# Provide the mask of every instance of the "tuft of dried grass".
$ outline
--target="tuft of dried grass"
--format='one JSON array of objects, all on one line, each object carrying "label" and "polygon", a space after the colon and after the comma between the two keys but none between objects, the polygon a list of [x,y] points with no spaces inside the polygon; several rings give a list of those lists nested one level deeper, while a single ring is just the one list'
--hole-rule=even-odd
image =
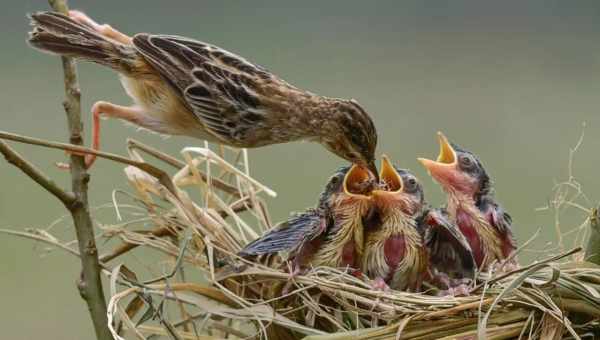
[{"label": "tuft of dried grass", "polygon": [[[104,238],[120,241],[101,257],[110,286],[108,317],[114,339],[149,339],[159,337],[175,339],[244,339],[251,338],[329,340],[344,339],[426,339],[477,338],[484,339],[535,338],[544,339],[570,337],[578,339],[600,332],[600,267],[583,261],[559,263],[559,259],[576,254],[580,248],[551,257],[505,275],[480,275],[481,282],[468,297],[439,297],[426,293],[388,292],[371,290],[369,283],[339,268],[317,267],[292,278],[282,257],[272,256],[255,263],[235,256],[241,248],[271,226],[263,195],[276,196],[275,192],[250,176],[247,152],[220,146],[215,152],[208,147],[184,149],[182,161],[137,142],[129,141],[130,157],[137,161],[144,161],[141,151],[163,161],[175,170],[171,177],[174,190],[137,167],[125,167],[125,175],[134,193],[113,196],[114,208],[121,223],[102,227]],[[38,231],[31,235],[38,240],[77,252],[47,233]]]}]

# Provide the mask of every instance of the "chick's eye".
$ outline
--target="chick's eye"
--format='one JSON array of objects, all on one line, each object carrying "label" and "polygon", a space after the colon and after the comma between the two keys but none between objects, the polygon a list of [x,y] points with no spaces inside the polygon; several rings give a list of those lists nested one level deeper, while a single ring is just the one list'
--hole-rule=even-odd
[{"label": "chick's eye", "polygon": [[467,156],[464,156],[460,158],[460,160],[461,164],[467,167],[471,167],[474,163],[472,159],[471,158]]},{"label": "chick's eye", "polygon": [[407,179],[406,183],[406,187],[410,192],[410,190],[414,190],[417,184],[417,183],[416,179],[411,177],[412,178]]}]

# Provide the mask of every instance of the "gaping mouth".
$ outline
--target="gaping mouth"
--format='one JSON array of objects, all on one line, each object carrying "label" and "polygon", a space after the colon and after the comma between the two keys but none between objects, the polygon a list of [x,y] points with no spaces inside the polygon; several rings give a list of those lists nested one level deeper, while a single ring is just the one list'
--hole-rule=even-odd
[{"label": "gaping mouth", "polygon": [[344,179],[343,187],[346,194],[351,195],[369,195],[373,189],[375,181],[373,176],[368,169],[358,165],[353,165],[346,175]]},{"label": "gaping mouth", "polygon": [[457,159],[455,150],[453,148],[446,137],[440,132],[438,132],[438,140],[440,147],[440,151],[436,162],[447,164],[455,164]]},{"label": "gaping mouth", "polygon": [[403,187],[403,183],[401,177],[396,170],[389,160],[388,156],[382,155],[382,161],[380,175],[380,190],[388,192],[397,192],[401,191]]},{"label": "gaping mouth", "polygon": [[430,173],[436,169],[453,167],[456,164],[457,160],[456,152],[449,142],[447,138],[440,132],[438,132],[438,139],[440,147],[440,151],[436,161],[424,158],[418,158],[418,161],[422,163],[429,171]]}]

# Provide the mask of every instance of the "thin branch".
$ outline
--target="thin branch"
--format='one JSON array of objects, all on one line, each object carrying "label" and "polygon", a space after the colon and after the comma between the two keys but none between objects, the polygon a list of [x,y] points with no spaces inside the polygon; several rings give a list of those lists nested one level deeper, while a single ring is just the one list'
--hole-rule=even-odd
[{"label": "thin branch", "polygon": [[67,245],[62,243],[55,239],[51,239],[50,237],[43,235],[38,232],[37,233],[31,232],[23,232],[15,230],[5,229],[0,229],[0,233],[16,236],[46,243],[51,245],[62,249],[75,256],[80,257],[80,255],[78,251],[72,248]]},{"label": "thin branch", "polygon": [[130,155],[135,156],[141,161],[141,157],[135,153],[135,150],[139,150],[144,152],[166,163],[179,170],[184,167],[186,163],[163,152],[149,146],[132,138],[127,138],[127,148],[130,153]]},{"label": "thin branch", "polygon": [[[102,267],[99,261],[95,238],[94,228],[89,209],[88,196],[88,189],[89,175],[86,170],[84,156],[81,154],[71,153],[70,160],[70,166],[72,190],[76,198],[75,202],[68,207],[74,222],[77,237],[82,269],[81,276],[78,286],[80,294],[86,302],[93,324],[97,340],[113,340],[112,336],[108,326],[107,306],[102,285],[101,276]],[[81,118],[81,102],[75,61],[71,58],[62,56],[61,58],[64,75],[65,100],[63,104],[67,118],[70,143],[79,146],[83,145],[83,126]],[[66,0],[49,0],[49,4],[56,11],[68,16],[68,8]]]},{"label": "thin branch", "polygon": [[98,157],[111,160],[136,167],[146,172],[156,178],[173,194],[177,197],[177,192],[168,174],[162,170],[147,163],[133,160],[121,156],[92,149],[79,145],[49,141],[32,137],[20,135],[4,131],[0,131],[0,139],[5,139],[27,144],[68,151],[74,158],[83,158],[80,154],[92,154]]},{"label": "thin branch", "polygon": [[67,207],[68,207],[74,203],[76,199],[74,195],[64,190],[48,177],[39,169],[29,162],[4,142],[0,140],[0,151],[8,162],[18,168],[46,190],[57,198]]}]

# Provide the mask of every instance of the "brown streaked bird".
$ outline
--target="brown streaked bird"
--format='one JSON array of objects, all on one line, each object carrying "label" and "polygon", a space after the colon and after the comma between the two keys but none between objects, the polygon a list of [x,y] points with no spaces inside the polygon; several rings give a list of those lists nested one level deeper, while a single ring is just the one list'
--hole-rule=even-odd
[{"label": "brown streaked bird", "polygon": [[[97,150],[100,145],[99,116],[118,118],[158,133],[172,135],[183,135],[242,148],[249,148],[300,140],[316,141],[337,155],[355,164],[368,168],[377,175],[374,160],[377,137],[376,129],[369,115],[356,101],[320,96],[293,86],[263,68],[217,46],[183,37],[141,33],[130,37],[106,25],[100,25],[80,11],[70,11],[69,16],[51,12],[39,12],[31,15],[33,30],[28,38],[31,46],[46,52],[87,60],[112,68],[119,73],[124,88],[135,103],[131,106],[122,106],[103,101],[94,104],[92,110],[93,123],[92,147]],[[95,157],[89,154],[85,159],[88,167],[93,163]]]},{"label": "brown streaked bird", "polygon": [[321,195],[317,206],[295,216],[277,226],[246,246],[238,255],[246,257],[262,255],[285,251],[289,253],[288,258],[292,263],[294,272],[299,272],[301,268],[323,266],[357,269],[364,250],[363,227],[363,222],[370,210],[371,204],[370,193],[376,183],[374,176],[362,167],[355,166],[341,168],[329,180],[324,191]]},{"label": "brown streaked bird", "polygon": [[439,183],[447,195],[447,204],[446,209],[451,221],[455,223],[468,241],[473,252],[477,266],[482,270],[489,270],[492,263],[501,264],[506,270],[518,265],[515,257],[508,263],[504,263],[516,249],[516,242],[511,229],[512,219],[495,200],[493,193],[491,180],[478,158],[473,154],[450,142],[442,133],[438,133],[440,150],[437,161],[422,158],[418,159],[427,169],[435,181]]},{"label": "brown streaked bird", "polygon": [[[374,288],[383,289],[390,287],[397,290],[420,291],[423,280],[434,281],[439,273],[443,273],[448,269],[455,269],[468,277],[474,273],[474,262],[467,242],[455,226],[448,222],[440,211],[429,208],[424,198],[422,186],[414,175],[407,170],[394,167],[386,156],[383,155],[380,176],[381,186],[372,193],[375,211],[365,230],[365,251],[362,262],[362,271],[374,280]],[[444,280],[444,289],[450,288],[450,280]]]}]

